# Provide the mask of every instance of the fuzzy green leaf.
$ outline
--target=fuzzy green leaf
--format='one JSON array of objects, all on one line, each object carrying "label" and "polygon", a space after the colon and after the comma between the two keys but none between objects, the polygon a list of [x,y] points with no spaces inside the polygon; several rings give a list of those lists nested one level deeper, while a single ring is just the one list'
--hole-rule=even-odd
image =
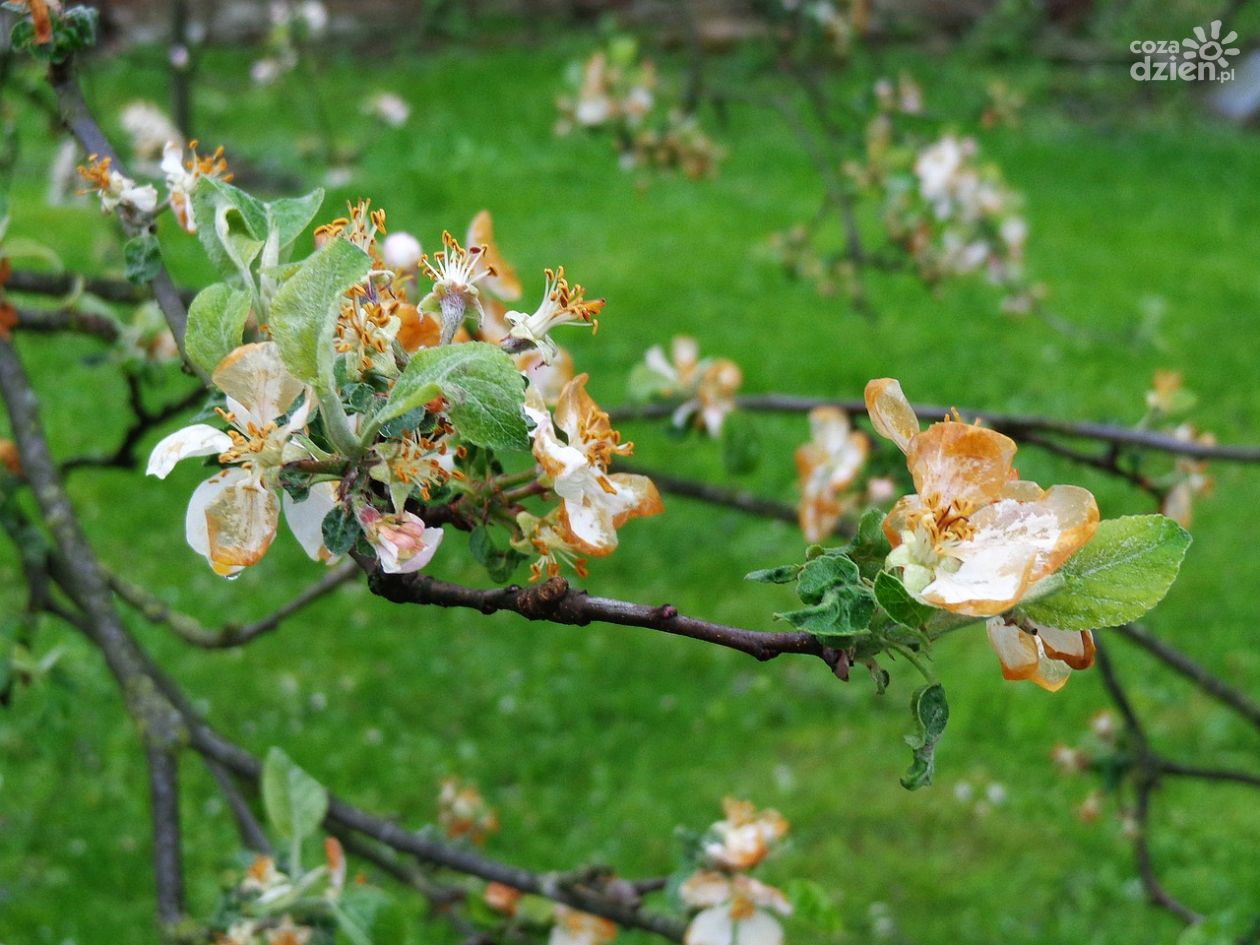
[{"label": "fuzzy green leaf", "polygon": [[296,764],[279,747],[271,747],[264,762],[262,778],[262,796],[268,820],[279,835],[291,841],[299,841],[316,831],[327,813],[328,793],[322,785]]},{"label": "fuzzy green leaf", "polygon": [[185,344],[188,356],[193,362],[212,373],[222,359],[242,343],[243,331],[251,309],[251,295],[244,290],[232,288],[224,283],[216,283],[200,291],[189,307]]},{"label": "fuzzy green leaf", "polygon": [[412,411],[440,395],[448,401],[446,411],[455,425],[459,436],[466,442],[496,450],[527,449],[529,442],[523,411],[524,381],[511,357],[496,346],[479,341],[422,350],[416,353],[398,378],[387,402],[375,419],[378,425]]},{"label": "fuzzy green leaf", "polygon": [[915,721],[917,730],[914,734],[906,736],[905,740],[913,752],[913,759],[910,767],[901,779],[902,786],[912,791],[932,783],[935,764],[935,750],[948,722],[949,710],[944,687],[937,682],[916,689],[911,700],[911,711]]},{"label": "fuzzy green leaf", "polygon": [[286,366],[300,380],[312,384],[319,390],[328,390],[333,383],[334,333],[343,294],[366,275],[371,266],[371,259],[366,253],[346,240],[333,239],[309,257],[277,292],[271,303],[269,323],[274,340],[278,343]]},{"label": "fuzzy green leaf", "polygon": [[1060,589],[1021,608],[1026,615],[1037,622],[1067,630],[1087,630],[1120,625],[1139,618],[1163,599],[1178,573],[1191,539],[1190,533],[1162,514],[1125,517],[1102,522],[1091,541],[1059,570],[1062,584]]}]

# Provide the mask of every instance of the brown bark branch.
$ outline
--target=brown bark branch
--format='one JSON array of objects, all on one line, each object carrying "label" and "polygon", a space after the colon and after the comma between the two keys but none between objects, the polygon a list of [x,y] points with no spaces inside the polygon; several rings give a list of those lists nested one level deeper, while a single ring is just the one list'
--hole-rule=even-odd
[{"label": "brown bark branch", "polygon": [[[989,427],[1018,439],[1029,432],[1092,440],[1194,458],[1243,463],[1260,463],[1260,446],[1217,444],[1207,444],[1182,440],[1154,431],[1086,421],[1072,421],[1033,415],[1020,415],[959,407],[961,415],[984,421]],[[836,407],[856,416],[864,416],[866,412],[865,400],[820,398],[775,393],[760,395],[748,395],[735,398],[738,408],[752,412],[783,413],[804,413],[820,406]],[[654,403],[646,405],[617,408],[609,411],[612,420],[656,419],[671,416],[677,404]],[[920,419],[948,415],[954,408],[929,404],[913,404],[913,408]]]},{"label": "brown bark branch", "polygon": [[835,672],[842,659],[840,652],[821,644],[815,635],[802,631],[763,632],[728,626],[682,615],[670,604],[652,606],[616,599],[590,596],[583,590],[571,588],[563,578],[556,577],[536,586],[481,589],[446,582],[418,573],[402,575],[384,573],[376,567],[375,558],[359,562],[369,574],[369,586],[373,593],[395,603],[469,608],[487,615],[506,610],[530,619],[582,627],[595,622],[654,630],[741,651],[763,662],[783,654],[801,654],[819,657]]}]

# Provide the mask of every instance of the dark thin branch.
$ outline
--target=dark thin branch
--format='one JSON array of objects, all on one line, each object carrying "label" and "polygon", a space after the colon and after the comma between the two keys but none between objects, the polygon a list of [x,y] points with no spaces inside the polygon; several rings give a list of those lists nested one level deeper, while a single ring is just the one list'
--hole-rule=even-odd
[{"label": "dark thin branch", "polygon": [[18,308],[16,330],[22,333],[46,333],[69,332],[91,335],[111,343],[117,340],[121,332],[120,325],[112,318],[100,314],[82,312],[72,309],[50,310],[39,310]]},{"label": "dark thin branch", "polygon": [[[92,115],[84,99],[75,74],[72,60],[50,66],[49,82],[55,94],[64,123],[87,153],[110,158],[114,168],[121,173],[125,173],[117,154]],[[185,352],[185,337],[187,318],[187,309],[166,268],[159,261],[157,272],[151,283],[154,297],[162,311],[181,353]],[[204,373],[190,362],[186,362],[191,370],[205,381]]]},{"label": "dark thin branch", "polygon": [[544,620],[559,624],[582,626],[597,622],[648,629],[685,637],[744,652],[763,662],[783,654],[802,654],[820,657],[834,670],[840,659],[840,652],[822,645],[815,635],[802,631],[762,632],[723,625],[680,615],[673,605],[650,606],[616,599],[589,596],[585,591],[571,588],[563,578],[555,577],[537,586],[478,589],[443,581],[417,573],[402,575],[383,573],[371,558],[360,563],[369,573],[369,588],[377,595],[396,603],[468,608],[487,614],[508,610],[532,620]]},{"label": "dark thin branch", "polygon": [[733,489],[710,483],[675,476],[655,470],[647,470],[634,465],[617,462],[615,471],[635,473],[648,476],[661,492],[693,499],[711,504],[732,508],[752,515],[796,524],[798,520],[797,510],[788,504],[765,498],[744,490]]},{"label": "dark thin branch", "polygon": [[359,572],[354,562],[344,562],[328,570],[326,574],[269,615],[259,620],[246,624],[229,624],[218,630],[209,629],[193,617],[170,607],[157,597],[146,590],[111,573],[108,577],[111,586],[116,593],[150,622],[167,624],[183,641],[204,649],[224,649],[242,646],[278,628],[281,623],[346,582]]},{"label": "dark thin branch", "polygon": [[1260,775],[1238,770],[1215,768],[1184,764],[1160,757],[1155,759],[1153,763],[1158,772],[1162,775],[1217,782],[1236,783],[1260,788]]},{"label": "dark thin branch", "polygon": [[1078,464],[1093,468],[1122,479],[1161,502],[1166,496],[1167,490],[1151,481],[1148,477],[1136,471],[1121,466],[1119,453],[1114,447],[1101,455],[1082,451],[1034,433],[1025,432],[1020,435],[1020,444],[1034,446]]},{"label": "dark thin branch", "polygon": [[1108,634],[1117,634],[1137,645],[1189,680],[1197,687],[1234,711],[1256,728],[1260,728],[1260,705],[1169,644],[1156,637],[1139,624],[1129,624],[1109,630]]},{"label": "dark thin branch", "polygon": [[208,758],[203,758],[206,766],[219,787],[230,809],[243,846],[247,849],[263,855],[271,855],[273,851],[270,841],[237,783],[233,774],[218,762]]},{"label": "dark thin branch", "polygon": [[[123,304],[138,304],[152,299],[153,293],[148,287],[119,279],[95,278],[85,278],[72,273],[51,274],[23,271],[13,271],[5,288],[10,292],[63,298],[77,294],[81,291],[94,295],[107,302]],[[189,304],[196,293],[190,290],[182,290],[179,295],[184,304]]]},{"label": "dark thin branch", "polygon": [[133,422],[127,429],[118,447],[110,455],[95,457],[75,457],[62,464],[62,473],[81,468],[112,468],[131,469],[136,467],[138,461],[135,452],[141,439],[153,428],[203,402],[206,396],[205,388],[199,387],[190,390],[186,395],[155,410],[151,410],[144,405],[139,379],[133,372],[127,372],[125,376],[129,393],[129,402],[134,418]]},{"label": "dark thin branch", "polygon": [[[1260,446],[1208,444],[1184,440],[1154,431],[1086,421],[1073,421],[1030,415],[1019,415],[965,408],[958,408],[963,416],[984,421],[991,428],[1017,438],[1033,431],[1072,438],[1087,439],[1195,458],[1244,463],[1260,463]],[[866,415],[865,400],[820,398],[781,394],[739,396],[736,400],[738,408],[752,412],[785,413],[804,413],[820,406],[836,407],[856,416]],[[671,416],[677,404],[663,403],[617,408],[609,411],[612,420],[656,419]],[[920,418],[941,417],[951,413],[953,408],[938,405],[914,404],[913,408]]]},{"label": "dark thin branch", "polygon": [[1136,797],[1134,820],[1136,827],[1133,838],[1135,857],[1141,883],[1149,901],[1154,905],[1167,911],[1189,924],[1200,922],[1202,917],[1177,899],[1162,884],[1155,869],[1148,841],[1151,793],[1159,786],[1160,772],[1156,760],[1150,749],[1147,735],[1134,707],[1116,673],[1105,644],[1096,638],[1096,660],[1104,686],[1124,721],[1128,738],[1128,747],[1132,755]]}]

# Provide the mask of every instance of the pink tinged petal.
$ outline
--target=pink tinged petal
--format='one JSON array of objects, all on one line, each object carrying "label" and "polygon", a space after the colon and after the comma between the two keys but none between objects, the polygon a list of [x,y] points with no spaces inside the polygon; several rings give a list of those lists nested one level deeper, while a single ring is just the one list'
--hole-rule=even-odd
[{"label": "pink tinged petal", "polygon": [[155,446],[149,458],[146,474],[164,479],[179,461],[186,458],[221,454],[231,449],[232,441],[228,435],[220,430],[205,424],[194,424],[176,431],[163,439]]},{"label": "pink tinged petal", "polygon": [[865,400],[872,423],[879,434],[895,443],[903,452],[907,452],[911,441],[919,432],[919,422],[898,381],[889,378],[870,380],[865,389]]},{"label": "pink tinged petal", "polygon": [[[382,570],[386,573],[406,574],[420,570],[430,562],[438,550],[444,536],[443,529],[425,526],[422,520],[412,513],[403,512],[401,516],[389,517],[375,526],[375,536],[368,535],[377,551]],[[386,523],[392,519],[398,519],[398,524]]]},{"label": "pink tinged petal", "polygon": [[324,543],[322,525],[325,518],[338,504],[336,499],[337,483],[323,482],[312,485],[307,498],[301,501],[295,501],[285,492],[282,497],[282,505],[285,519],[292,533],[311,560],[331,563],[335,560]]},{"label": "pink tinged petal", "polygon": [[214,561],[211,554],[208,523],[206,513],[209,506],[219,498],[223,491],[233,485],[249,479],[249,473],[237,466],[224,470],[199,485],[192,494],[186,513],[186,538],[190,547],[208,561],[217,574],[228,577],[234,577],[242,568],[221,566]]},{"label": "pink tinged petal", "polygon": [[1008,680],[1030,680],[1037,672],[1039,664],[1039,651],[1034,637],[1015,626],[1007,623],[1000,617],[994,617],[986,622],[987,636],[1000,661],[1004,678]]},{"label": "pink tinged petal", "polygon": [[721,905],[705,909],[693,918],[685,933],[684,945],[735,945],[735,930],[729,907]]},{"label": "pink tinged petal", "polygon": [[925,496],[937,496],[943,501],[958,500],[981,506],[998,500],[1011,479],[1012,463],[1017,447],[1011,439],[995,431],[955,421],[945,421],[933,425],[913,439],[907,452],[907,460],[918,494]]},{"label": "pink tinged petal", "polygon": [[302,382],[292,376],[284,365],[280,355],[279,346],[272,341],[242,345],[226,356],[213,371],[212,380],[227,396],[238,403],[247,413],[249,419],[260,425],[270,422],[288,410],[304,388]]},{"label": "pink tinged petal", "polygon": [[279,513],[279,504],[274,494],[253,481],[247,474],[242,481],[228,485],[206,506],[205,515],[208,530],[209,558],[216,570],[251,566],[261,560],[275,538]]}]

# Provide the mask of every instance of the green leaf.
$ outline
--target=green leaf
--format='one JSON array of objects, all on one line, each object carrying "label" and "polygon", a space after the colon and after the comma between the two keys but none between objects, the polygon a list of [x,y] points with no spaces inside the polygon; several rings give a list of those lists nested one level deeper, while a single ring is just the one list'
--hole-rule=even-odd
[{"label": "green leaf", "polygon": [[209,259],[223,278],[236,287],[253,287],[251,265],[263,248],[267,233],[267,218],[265,205],[240,189],[212,177],[201,176],[192,195],[194,214],[198,222],[197,235]]},{"label": "green leaf", "polygon": [[31,20],[23,18],[16,22],[10,34],[10,45],[15,50],[25,50],[35,58],[54,63],[64,62],[79,51],[92,47],[96,40],[98,12],[94,7],[74,6],[62,12],[54,11],[52,17],[53,35],[51,41],[41,44],[35,43],[35,30]]},{"label": "green leaf", "polygon": [[891,546],[883,530],[885,514],[876,507],[866,511],[860,519],[856,536],[844,551],[858,566],[863,577],[872,581],[883,568],[886,559],[891,550]]},{"label": "green leaf", "polygon": [[919,629],[935,612],[934,608],[915,599],[904,586],[901,580],[889,571],[882,571],[875,577],[874,592],[877,602],[894,622],[911,629]]},{"label": "green leaf", "polygon": [[189,307],[186,338],[185,342],[188,358],[209,372],[214,370],[224,357],[241,345],[245,326],[251,310],[251,295],[246,291],[232,288],[224,283],[216,283],[199,292]]},{"label": "green leaf", "polygon": [[146,231],[128,240],[124,246],[124,257],[125,273],[127,280],[135,284],[147,284],[155,278],[161,266],[162,260],[160,247],[156,235]]},{"label": "green leaf", "polygon": [[496,346],[482,342],[470,342],[418,351],[398,378],[388,400],[373,422],[381,424],[414,410],[440,395],[447,400],[447,411],[461,438],[469,443],[497,450],[528,449],[529,440],[523,412],[525,383],[511,357]]},{"label": "green leaf", "polygon": [[300,268],[277,292],[271,302],[269,324],[273,339],[279,344],[283,360],[295,377],[322,390],[329,390],[333,382],[334,333],[343,294],[366,275],[372,264],[367,254],[346,240],[334,238],[307,259]]},{"label": "green leaf", "polygon": [[328,793],[322,785],[296,764],[279,747],[272,747],[266,756],[262,776],[262,795],[268,820],[278,834],[287,840],[299,842],[317,830],[326,815],[328,806]]},{"label": "green leaf", "polygon": [[1191,540],[1189,533],[1172,520],[1160,514],[1125,517],[1102,522],[1091,541],[1060,569],[1061,589],[1020,608],[1033,621],[1066,630],[1087,630],[1120,625],[1139,618],[1162,600],[1175,578]]},{"label": "green leaf", "polygon": [[745,575],[745,580],[762,583],[785,584],[796,580],[802,569],[802,565],[792,564],[766,569],[755,570]]},{"label": "green leaf", "polygon": [[526,559],[524,555],[512,548],[500,549],[495,543],[489,528],[479,525],[471,531],[469,538],[470,552],[475,560],[486,568],[491,579],[497,583],[506,583],[519,564]]},{"label": "green leaf", "polygon": [[797,594],[805,604],[819,604],[828,589],[838,586],[857,585],[860,581],[858,566],[845,555],[825,555],[811,559],[801,569],[798,577]]},{"label": "green leaf", "polygon": [[861,585],[836,585],[827,590],[819,602],[796,610],[775,614],[776,618],[790,623],[796,628],[813,634],[827,645],[846,646],[852,642],[852,638],[867,632],[874,610],[874,599],[869,590]]},{"label": "green leaf", "polygon": [[320,525],[325,546],[333,556],[347,553],[353,548],[362,530],[358,519],[353,510],[344,505],[339,505],[327,514]]},{"label": "green leaf", "polygon": [[265,206],[277,231],[279,248],[282,255],[310,224],[323,202],[325,193],[322,188],[318,188],[305,195],[293,198],[283,198],[273,201]]},{"label": "green leaf", "polygon": [[944,687],[939,683],[933,683],[916,689],[911,700],[911,711],[916,723],[917,732],[904,738],[913,751],[913,759],[910,767],[900,780],[901,785],[911,791],[932,784],[935,764],[935,750],[948,722],[949,710]]}]

